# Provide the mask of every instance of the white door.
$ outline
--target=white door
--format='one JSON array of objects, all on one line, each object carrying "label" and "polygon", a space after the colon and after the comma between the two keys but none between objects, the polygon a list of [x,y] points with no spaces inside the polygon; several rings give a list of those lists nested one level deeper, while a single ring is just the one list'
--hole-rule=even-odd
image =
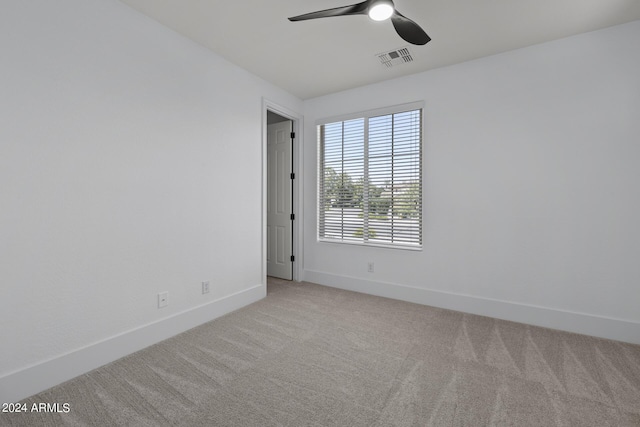
[{"label": "white door", "polygon": [[292,127],[292,121],[286,121],[268,125],[267,130],[267,144],[268,148],[267,163],[267,275],[284,279],[292,280],[292,183],[291,179],[292,167],[292,141],[291,137]]}]

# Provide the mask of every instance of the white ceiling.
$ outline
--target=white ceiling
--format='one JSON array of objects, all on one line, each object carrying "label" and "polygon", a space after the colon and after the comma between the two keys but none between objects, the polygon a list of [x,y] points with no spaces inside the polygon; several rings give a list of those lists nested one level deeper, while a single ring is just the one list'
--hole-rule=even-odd
[{"label": "white ceiling", "polygon": [[640,19],[640,0],[395,0],[396,7],[402,14],[415,21],[428,33],[433,40],[424,46],[410,46],[414,62],[391,68],[382,65],[376,54],[408,45],[395,32],[390,22],[375,22],[364,16],[325,18],[301,22],[288,22],[287,17],[314,11],[356,3],[350,0],[120,0],[125,3],[224,57],[228,60],[303,99],[307,99],[351,88],[440,67]]}]

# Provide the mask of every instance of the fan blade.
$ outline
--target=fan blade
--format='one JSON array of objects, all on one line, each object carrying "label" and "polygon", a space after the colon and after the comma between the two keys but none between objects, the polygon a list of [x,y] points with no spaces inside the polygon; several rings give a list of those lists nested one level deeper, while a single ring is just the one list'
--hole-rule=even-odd
[{"label": "fan blade", "polygon": [[424,45],[430,41],[431,39],[426,33],[418,24],[402,15],[396,9],[391,18],[394,27],[399,36],[408,42],[417,45]]},{"label": "fan blade", "polygon": [[299,21],[319,18],[340,16],[351,15],[366,14],[368,4],[369,0],[356,4],[319,11],[288,18],[291,21]]}]

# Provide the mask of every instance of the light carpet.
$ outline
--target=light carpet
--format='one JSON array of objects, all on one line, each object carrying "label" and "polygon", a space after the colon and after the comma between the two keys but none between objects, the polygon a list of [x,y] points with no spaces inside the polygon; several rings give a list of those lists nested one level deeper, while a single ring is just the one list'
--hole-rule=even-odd
[{"label": "light carpet", "polygon": [[315,285],[270,279],[265,299],[93,371],[23,401],[28,406],[35,402],[70,403],[69,413],[0,414],[0,425],[19,426],[462,426],[640,426],[640,346],[557,331]]}]

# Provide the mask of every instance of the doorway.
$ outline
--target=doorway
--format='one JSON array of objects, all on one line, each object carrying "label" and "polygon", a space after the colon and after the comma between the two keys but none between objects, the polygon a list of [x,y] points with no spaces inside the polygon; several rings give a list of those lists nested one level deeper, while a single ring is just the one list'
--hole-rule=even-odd
[{"label": "doorway", "polygon": [[295,137],[292,120],[267,109],[267,154],[266,235],[266,264],[267,276],[288,280],[293,280],[293,267],[295,260],[293,245],[295,214],[293,210],[293,185],[295,176],[293,170],[293,144]]}]

